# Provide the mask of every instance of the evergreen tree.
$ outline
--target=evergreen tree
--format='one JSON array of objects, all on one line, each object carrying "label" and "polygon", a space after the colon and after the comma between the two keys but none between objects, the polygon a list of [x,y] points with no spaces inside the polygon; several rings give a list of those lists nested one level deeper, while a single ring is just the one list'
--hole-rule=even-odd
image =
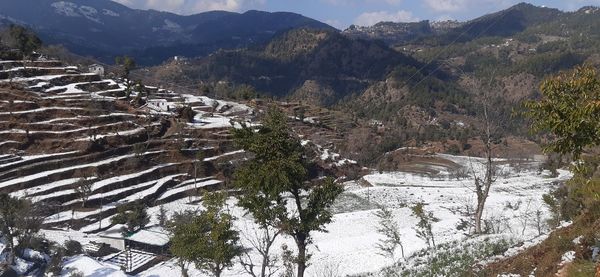
[{"label": "evergreen tree", "polygon": [[159,213],[157,215],[157,219],[159,223],[159,226],[164,227],[166,227],[168,219],[167,211],[166,210],[163,205],[160,205],[159,209]]},{"label": "evergreen tree", "polygon": [[124,235],[128,235],[146,226],[150,221],[149,216],[146,211],[146,207],[144,203],[140,201],[138,201],[131,203],[127,204],[117,207],[118,212],[115,216],[111,218],[111,224],[123,224],[127,225],[123,228]]},{"label": "evergreen tree", "polygon": [[117,56],[115,59],[115,64],[121,66],[122,72],[122,77],[129,80],[129,76],[132,70],[136,68],[136,63],[134,59],[128,56]]},{"label": "evergreen tree", "polygon": [[[338,195],[342,192],[342,188],[335,184],[331,178],[324,179],[317,183],[311,182],[307,172],[308,164],[302,147],[298,139],[292,136],[287,125],[287,117],[279,110],[271,108],[258,130],[245,126],[239,130],[233,130],[236,143],[245,150],[254,154],[254,158],[242,166],[236,173],[234,183],[240,191],[238,205],[253,215],[255,222],[261,226],[269,225],[280,230],[285,234],[293,237],[298,249],[298,255],[296,259],[298,277],[303,277],[310,255],[307,251],[307,247],[312,243],[311,232],[316,231],[326,231],[325,225],[331,221],[332,214],[329,209]],[[293,205],[287,205],[290,200]]]},{"label": "evergreen tree", "polygon": [[238,231],[233,229],[233,224],[234,218],[223,210],[226,198],[226,193],[205,193],[203,197],[203,202],[205,210],[196,215],[186,213],[189,217],[183,222],[180,217],[175,220],[171,227],[172,236],[171,241],[171,252],[183,262],[193,262],[196,268],[214,276],[219,277],[225,269],[233,266],[234,259],[243,253],[243,249],[240,244]]}]

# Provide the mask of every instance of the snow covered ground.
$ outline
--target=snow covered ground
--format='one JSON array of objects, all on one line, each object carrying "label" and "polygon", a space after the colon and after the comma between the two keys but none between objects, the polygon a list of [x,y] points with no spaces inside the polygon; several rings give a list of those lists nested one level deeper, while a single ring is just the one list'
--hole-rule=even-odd
[{"label": "snow covered ground", "polygon": [[[393,264],[393,260],[379,255],[376,245],[382,237],[376,232],[378,219],[374,214],[382,205],[391,209],[400,227],[406,256],[426,248],[426,243],[417,237],[414,229],[417,219],[411,215],[410,207],[419,202],[426,203],[425,209],[433,212],[434,216],[441,220],[432,226],[437,244],[465,239],[467,231],[456,229],[462,220],[469,220],[465,213],[468,208],[474,206],[474,194],[472,190],[472,178],[461,179],[451,178],[449,172],[442,170],[439,176],[430,177],[401,172],[391,172],[373,173],[363,178],[373,186],[362,186],[354,181],[345,183],[346,190],[334,208],[336,213],[331,224],[327,225],[328,233],[314,233],[314,244],[311,248],[312,255],[311,264],[307,271],[308,276],[319,276],[324,272],[335,272],[336,276],[353,275],[374,272]],[[556,178],[549,177],[547,173],[538,174],[536,162],[528,162],[529,170],[518,171],[507,163],[501,167],[504,173],[493,186],[484,217],[494,224],[494,229],[504,236],[512,237],[516,241],[523,241],[535,238],[539,235],[532,216],[539,211],[543,218],[548,217],[548,211],[542,201],[542,195],[556,186],[551,183],[569,179],[571,175],[568,171],[559,171],[560,175]],[[235,205],[235,200],[231,199],[228,203],[231,212],[238,218],[236,226],[242,233],[242,239],[256,227],[248,216]],[[179,268],[173,259],[162,263],[140,274],[142,276],[179,276]],[[481,170],[479,159],[442,155],[439,157],[451,160],[466,168]],[[198,205],[188,204],[190,199],[185,198],[164,205],[169,214],[182,210],[198,209]],[[98,261],[93,261],[94,265],[89,265],[96,272],[109,273],[103,276],[122,276],[120,272],[112,270],[111,265],[106,265],[106,269],[98,271]],[[280,253],[282,244],[286,244],[292,249],[296,248],[289,237],[281,237],[273,248]],[[75,266],[84,265],[81,271],[86,270],[89,259],[82,257],[71,259],[67,266]],[[236,276],[245,275],[239,265],[226,272],[225,276]],[[204,276],[192,267],[190,270],[191,276]],[[158,214],[159,207],[153,207],[148,212],[154,215]],[[70,237],[82,237],[84,236],[70,233]],[[85,240],[94,240],[91,233]],[[47,232],[51,236],[57,233]],[[154,216],[153,223],[157,223]]]}]

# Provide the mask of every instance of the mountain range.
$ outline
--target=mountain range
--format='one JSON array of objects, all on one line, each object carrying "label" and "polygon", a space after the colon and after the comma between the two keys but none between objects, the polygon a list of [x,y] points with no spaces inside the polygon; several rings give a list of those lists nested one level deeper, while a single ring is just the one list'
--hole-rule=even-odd
[{"label": "mountain range", "polygon": [[[507,125],[507,132],[527,136],[526,125],[518,118],[511,118],[511,111],[523,101],[537,96],[540,82],[547,76],[583,63],[600,64],[600,56],[596,53],[600,46],[600,8],[585,7],[571,13],[527,4],[519,4],[505,10],[463,22],[380,23],[370,27],[351,27],[344,31],[296,29],[276,35],[269,41],[241,49],[223,50],[183,63],[167,63],[145,70],[149,80],[191,85],[203,82],[211,84],[226,83],[234,85],[249,84],[266,95],[345,110],[361,118],[382,120],[388,126],[411,129],[424,136],[443,137],[454,137],[475,131],[480,110],[483,90],[488,90]],[[487,86],[491,77],[494,81]]]},{"label": "mountain range", "polygon": [[47,0],[2,0],[0,4],[0,18],[29,27],[36,31],[47,44],[62,44],[74,53],[92,56],[107,62],[112,62],[114,56],[125,54],[133,55],[140,64],[157,64],[174,55],[193,56],[202,56],[222,48],[238,48],[268,40],[276,33],[299,27],[334,30],[331,26],[298,14],[283,12],[272,13],[259,11],[249,11],[242,13],[215,11],[186,16],[152,10],[135,10],[110,0],[71,0],[67,1]]}]

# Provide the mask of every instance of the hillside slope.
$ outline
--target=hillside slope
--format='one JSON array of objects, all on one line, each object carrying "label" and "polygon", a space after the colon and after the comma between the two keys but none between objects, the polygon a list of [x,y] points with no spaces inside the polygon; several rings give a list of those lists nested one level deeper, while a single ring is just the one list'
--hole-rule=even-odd
[{"label": "hillside slope", "polygon": [[[168,64],[150,69],[154,79],[185,82],[192,84],[200,81],[212,83],[223,81],[235,84],[248,84],[265,94],[280,97],[290,96],[319,105],[329,106],[355,93],[360,93],[374,82],[380,80],[396,67],[418,68],[423,65],[413,58],[397,52],[378,42],[356,39],[350,39],[336,32],[302,29],[298,29],[281,34],[266,44],[238,50],[216,52],[208,57],[192,61],[187,64]],[[173,74],[165,78],[163,73],[173,66],[177,67],[185,74]]]}]

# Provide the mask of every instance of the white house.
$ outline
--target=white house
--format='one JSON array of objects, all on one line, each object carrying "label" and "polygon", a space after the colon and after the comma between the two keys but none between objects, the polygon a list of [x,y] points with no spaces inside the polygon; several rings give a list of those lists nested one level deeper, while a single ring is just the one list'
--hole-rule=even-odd
[{"label": "white house", "polygon": [[103,65],[93,64],[88,67],[88,72],[96,74],[100,76],[104,76],[105,72]]},{"label": "white house", "polygon": [[132,234],[127,236],[122,233],[124,225],[117,224],[112,227],[102,232],[98,233],[99,241],[101,243],[109,244],[113,248],[123,251],[129,246],[130,248],[153,253],[158,255],[168,253],[168,246],[170,239],[168,233],[162,228],[158,226],[152,226],[139,230]]}]

